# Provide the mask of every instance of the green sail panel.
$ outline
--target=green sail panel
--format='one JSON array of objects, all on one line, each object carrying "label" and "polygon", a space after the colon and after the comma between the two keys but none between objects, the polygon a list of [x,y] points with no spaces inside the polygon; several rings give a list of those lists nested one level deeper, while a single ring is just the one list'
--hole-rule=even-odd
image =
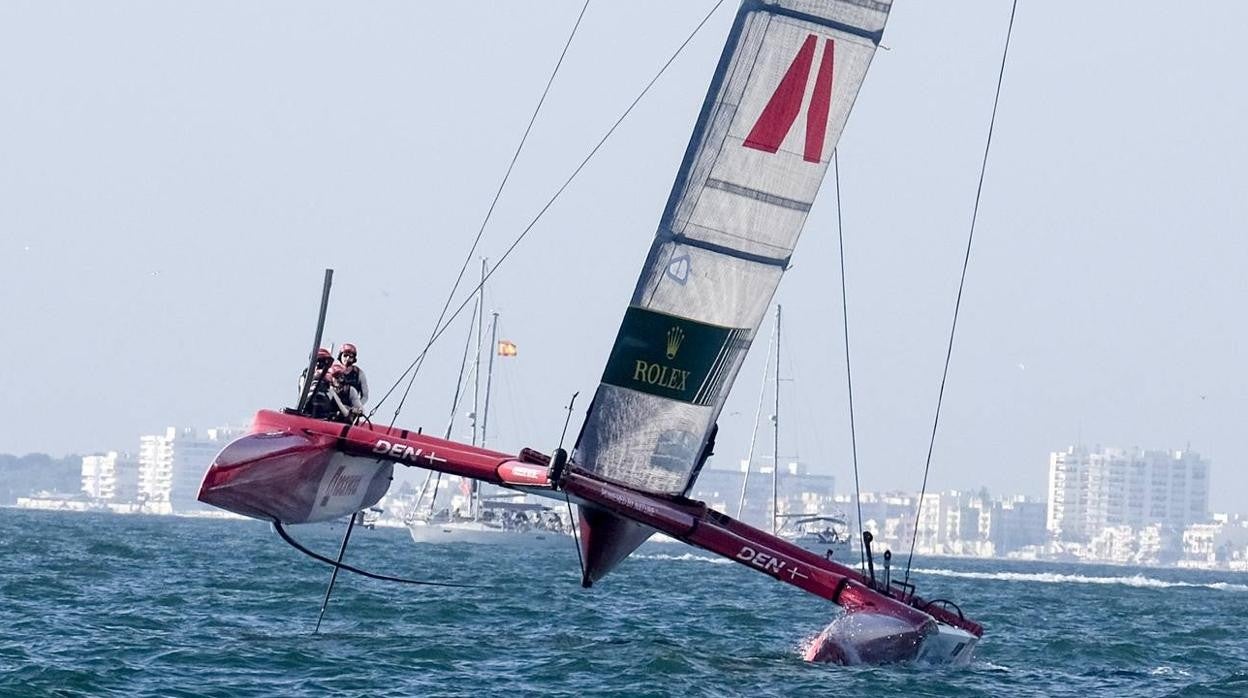
[{"label": "green sail panel", "polygon": [[637,307],[629,307],[602,378],[603,383],[668,399],[701,406],[716,404],[726,386],[728,370],[748,347],[749,330],[717,326]]}]

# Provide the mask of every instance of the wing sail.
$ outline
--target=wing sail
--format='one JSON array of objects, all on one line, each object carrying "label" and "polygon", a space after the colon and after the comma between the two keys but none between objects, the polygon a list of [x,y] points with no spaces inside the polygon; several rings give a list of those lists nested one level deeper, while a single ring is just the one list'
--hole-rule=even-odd
[{"label": "wing sail", "polygon": [[739,10],[679,172],[578,441],[573,460],[580,471],[645,493],[684,495],[696,478],[700,457],[743,360],[789,261],[883,30],[891,2],[872,0],[785,0],[778,2],[745,1]]}]

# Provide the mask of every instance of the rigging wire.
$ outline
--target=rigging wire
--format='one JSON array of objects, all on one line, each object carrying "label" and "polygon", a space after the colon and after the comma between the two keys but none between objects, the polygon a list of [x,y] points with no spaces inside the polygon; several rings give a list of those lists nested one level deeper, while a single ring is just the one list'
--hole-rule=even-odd
[{"label": "rigging wire", "polygon": [[285,530],[281,523],[274,519],[272,526],[282,539],[297,550],[314,559],[339,569],[355,573],[372,579],[417,585],[462,588],[487,588],[476,585],[410,579],[374,573],[340,562],[319,554],[307,548],[291,537]]},{"label": "rigging wire", "polygon": [[755,453],[762,411],[765,403],[766,391],[768,385],[767,378],[770,373],[771,363],[775,340],[775,330],[774,325],[768,344],[768,351],[764,365],[764,373],[760,388],[758,401],[749,448],[746,461],[746,469],[744,475],[735,518],[741,519],[748,488],[749,478]]},{"label": "rigging wire", "polygon": [[[569,525],[571,529],[582,577],[582,585],[586,581],[585,571],[585,565],[579,539],[579,526],[573,511],[569,493],[564,488],[565,501],[567,505],[569,517]],[[580,395],[578,390],[572,395],[566,408],[567,414],[559,442],[558,448],[562,450],[576,398]]]},{"label": "rigging wire", "polygon": [[[437,320],[434,324],[434,333],[427,342],[426,350],[436,339],[441,325],[462,281],[468,265],[476,251],[488,223],[528,138],[553,83],[563,63],[588,7],[590,0],[585,1],[527,125],[489,206],[471,246],[465,257],[451,290],[448,295]],[[409,393],[416,374],[419,370],[419,365],[409,366],[408,371],[415,370],[399,404],[396,409],[390,425],[393,426]],[[371,417],[401,382],[406,375],[406,370],[370,412]],[[422,352],[418,360],[422,363],[426,352]]]},{"label": "rigging wire", "polygon": [[565,501],[567,505],[569,517],[569,526],[571,529],[580,568],[583,584],[585,577],[585,566],[579,540],[579,526],[573,511],[569,496],[565,489]]},{"label": "rigging wire", "polygon": [[[461,363],[456,383],[456,390],[454,394],[444,438],[449,440],[452,435],[455,419],[458,413],[460,399],[466,387],[466,369],[469,349],[471,345],[475,327],[482,304],[478,296],[469,327],[469,331],[465,339],[464,349],[461,355]],[[438,493],[442,471],[431,470],[426,477],[426,482],[417,501],[418,508],[423,497],[423,493],[432,477],[433,489],[430,499],[429,516],[432,520],[436,510],[436,500]]]},{"label": "rigging wire", "polygon": [[842,215],[842,203],[839,174],[839,148],[833,154],[834,183],[836,192],[838,237],[842,299],[843,332],[845,347],[847,392],[851,437],[851,447],[855,492],[855,501],[857,509],[857,539],[859,543],[861,572],[866,575],[865,546],[861,543],[863,529],[860,480],[856,439],[856,427],[853,394],[848,318],[847,287],[845,269],[844,241]]},{"label": "rigging wire", "polygon": [[970,257],[988,159],[1008,55],[1008,51],[1018,2],[1014,0],[1012,6],[1001,62],[994,100],[974,203],[973,210],[953,315],[944,365],[925,465],[922,489],[917,504],[914,528],[903,585],[908,583],[917,537],[923,501],[925,494],[946,382],[950,363],[957,323]]},{"label": "rigging wire", "polygon": [[[526,226],[487,273],[478,286],[485,283],[504,262],[613,134],[641,100],[649,91],[702,28],[725,0],[718,0],[636,97]],[[470,300],[470,295],[460,305],[441,327],[436,328],[426,345],[374,408],[374,413],[405,378],[412,374],[395,415],[395,419],[413,384],[416,374],[429,350],[445,330],[447,325],[465,308]]]}]

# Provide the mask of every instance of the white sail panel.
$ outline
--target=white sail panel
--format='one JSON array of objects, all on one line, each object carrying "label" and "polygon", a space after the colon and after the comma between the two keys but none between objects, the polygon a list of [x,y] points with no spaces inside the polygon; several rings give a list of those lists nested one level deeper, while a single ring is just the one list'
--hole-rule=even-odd
[{"label": "white sail panel", "polygon": [[576,447],[576,467],[605,479],[648,492],[675,494],[685,493],[696,475],[711,429],[788,263],[883,30],[890,3],[871,0],[787,0],[780,2],[745,1],[740,9],[656,235]]}]

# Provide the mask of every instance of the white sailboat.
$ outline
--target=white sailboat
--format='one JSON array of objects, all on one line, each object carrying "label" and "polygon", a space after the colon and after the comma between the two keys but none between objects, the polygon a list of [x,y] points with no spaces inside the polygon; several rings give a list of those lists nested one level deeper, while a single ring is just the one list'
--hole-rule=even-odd
[{"label": "white sailboat", "polygon": [[769,369],[773,369],[774,412],[771,416],[773,439],[771,494],[769,503],[770,515],[770,529],[773,534],[809,550],[823,554],[831,559],[845,560],[849,557],[852,539],[846,519],[841,512],[780,512],[780,488],[779,484],[780,458],[779,450],[780,404],[781,306],[777,304],[772,337],[769,347],[749,451],[746,461],[736,516],[740,518],[745,507],[757,442],[759,424],[767,391]]},{"label": "white sailboat", "polygon": [[[430,471],[404,519],[412,540],[417,543],[453,543],[519,545],[527,546],[571,542],[571,518],[554,508],[526,500],[524,495],[500,490],[496,493],[485,494],[478,480],[463,479],[466,490],[461,498],[456,498],[439,509],[437,503],[441,474]],[[471,421],[471,445],[482,447],[486,445],[495,355],[500,353],[497,335],[499,312],[491,312],[489,354],[484,394],[480,384],[484,327],[484,282],[478,289],[472,331],[476,337],[473,376],[473,404],[468,416]],[[457,390],[447,431],[449,439],[460,397]],[[484,258],[482,264],[483,281],[488,268]],[[465,346],[464,364],[470,346]]]}]

